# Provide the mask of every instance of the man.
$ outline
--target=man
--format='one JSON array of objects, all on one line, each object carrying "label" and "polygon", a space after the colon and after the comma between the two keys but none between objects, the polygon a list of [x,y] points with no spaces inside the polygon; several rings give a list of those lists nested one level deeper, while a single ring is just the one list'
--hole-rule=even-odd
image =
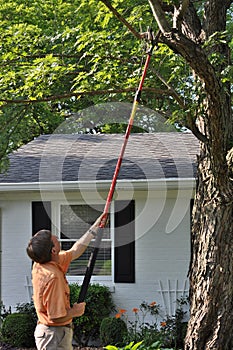
[{"label": "man", "polygon": [[71,308],[70,303],[70,290],[65,275],[71,261],[76,259],[82,255],[90,242],[96,235],[97,230],[101,222],[104,222],[104,214],[102,214],[85,234],[67,251],[61,251],[60,244],[56,236],[52,235],[50,231],[46,230],[41,230],[36,233],[28,243],[27,252],[28,256],[34,261],[32,272],[33,298],[38,318],[38,323],[35,330],[35,337],[36,345],[38,350],[72,350],[72,340],[73,336],[72,323],[72,319],[83,315],[85,310],[85,302],[79,303],[75,303]]}]

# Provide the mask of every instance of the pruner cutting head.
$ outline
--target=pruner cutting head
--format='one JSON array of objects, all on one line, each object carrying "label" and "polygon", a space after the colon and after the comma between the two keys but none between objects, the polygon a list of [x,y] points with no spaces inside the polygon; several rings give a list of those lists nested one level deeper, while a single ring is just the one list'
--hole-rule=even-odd
[{"label": "pruner cutting head", "polygon": [[160,35],[160,29],[156,34],[151,30],[153,29],[148,27],[147,32],[141,33],[141,38],[146,40],[149,44],[150,42],[150,46],[147,51],[148,53],[152,53],[154,47],[158,44],[158,40]]}]

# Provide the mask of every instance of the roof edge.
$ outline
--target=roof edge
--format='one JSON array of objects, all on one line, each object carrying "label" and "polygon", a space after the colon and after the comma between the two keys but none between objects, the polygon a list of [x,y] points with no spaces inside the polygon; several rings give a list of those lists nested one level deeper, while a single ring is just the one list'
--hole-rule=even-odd
[{"label": "roof edge", "polygon": [[[106,180],[102,181],[81,181],[47,182],[16,183],[0,183],[0,192],[16,192],[21,191],[25,192],[30,191],[59,191],[80,190],[93,191],[94,189],[103,190],[109,190],[112,181]],[[160,178],[162,179],[134,180],[118,180],[116,186],[116,190],[125,190],[129,189],[132,190],[132,185],[135,190],[143,190],[148,189],[152,190],[171,189],[190,189],[190,188],[194,189],[196,181],[195,178]]]}]

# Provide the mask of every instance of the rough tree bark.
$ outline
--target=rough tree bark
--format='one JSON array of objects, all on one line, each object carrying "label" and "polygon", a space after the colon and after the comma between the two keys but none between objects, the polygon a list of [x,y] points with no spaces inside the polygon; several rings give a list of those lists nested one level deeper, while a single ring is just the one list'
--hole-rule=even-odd
[{"label": "rough tree bark", "polygon": [[[190,114],[187,110],[187,125],[200,140],[201,151],[198,160],[198,171],[195,201],[193,211],[192,238],[192,253],[190,267],[190,319],[185,344],[185,350],[233,350],[233,334],[232,330],[233,318],[233,180],[232,166],[233,162],[233,120],[231,106],[231,97],[230,84],[223,84],[221,80],[221,72],[229,63],[229,48],[227,43],[217,41],[210,47],[202,45],[215,33],[226,31],[226,12],[233,1],[227,0],[212,0],[199,2],[203,7],[203,16],[195,10],[194,1],[185,0],[177,2],[173,9],[169,9],[173,17],[169,22],[165,13],[166,4],[159,0],[148,0],[155,18],[162,33],[162,41],[185,59],[192,69],[200,84],[200,109]],[[209,58],[212,53],[219,55],[219,61],[212,63]],[[173,27],[169,24],[173,22]]]},{"label": "rough tree bark", "polygon": [[198,177],[196,195],[193,216],[192,239],[192,261],[190,275],[190,285],[191,315],[186,340],[186,345],[185,349],[190,350],[214,349],[218,350],[233,349],[233,337],[232,333],[233,311],[232,305],[233,301],[233,225],[232,217],[233,213],[232,198],[228,192],[229,186],[229,179],[224,175],[220,186],[216,177],[210,155],[207,149],[206,145],[202,145],[201,153],[199,158]]}]

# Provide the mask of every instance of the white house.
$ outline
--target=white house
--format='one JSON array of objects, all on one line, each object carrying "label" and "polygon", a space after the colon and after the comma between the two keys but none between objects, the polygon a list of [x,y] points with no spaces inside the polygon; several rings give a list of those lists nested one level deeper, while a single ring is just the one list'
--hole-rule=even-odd
[{"label": "white house", "polygon": [[[117,307],[127,309],[129,313],[143,301],[151,302],[155,301],[161,305],[165,313],[173,314],[176,299],[188,291],[187,275],[189,266],[190,248],[190,205],[195,187],[196,156],[199,152],[198,142],[191,133],[169,132],[171,133],[158,133],[132,134],[129,139],[111,207],[109,225],[106,229],[91,281],[108,285],[111,289],[114,301]],[[59,236],[63,248],[67,249],[89,226],[103,209],[110,186],[117,159],[123,142],[124,135],[103,134],[89,135],[54,134],[41,136],[21,148],[10,156],[10,166],[7,174],[0,174],[1,250],[1,299],[4,305],[14,307],[19,303],[30,301],[31,296],[30,277],[32,264],[26,253],[26,246],[31,236],[41,228],[49,228]],[[70,267],[68,278],[69,282],[82,281],[91,247],[84,256]]]}]

